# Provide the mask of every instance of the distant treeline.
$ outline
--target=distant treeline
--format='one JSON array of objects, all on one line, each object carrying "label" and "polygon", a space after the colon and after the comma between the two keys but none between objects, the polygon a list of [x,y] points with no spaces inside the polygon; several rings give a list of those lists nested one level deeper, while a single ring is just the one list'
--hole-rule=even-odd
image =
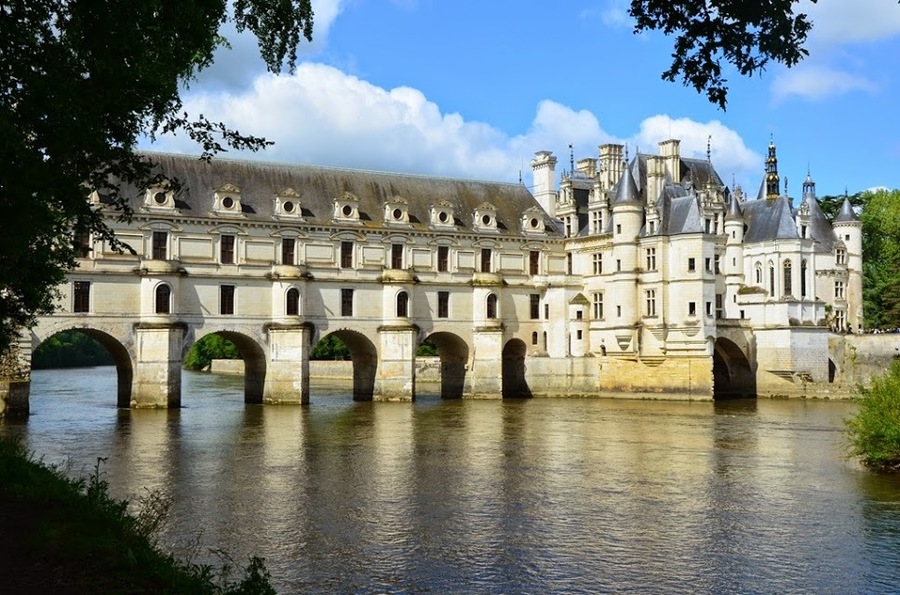
[{"label": "distant treeline", "polygon": [[42,342],[34,352],[32,356],[32,369],[38,369],[100,366],[113,364],[114,360],[105,347],[89,336],[79,331],[73,330],[59,333]]}]

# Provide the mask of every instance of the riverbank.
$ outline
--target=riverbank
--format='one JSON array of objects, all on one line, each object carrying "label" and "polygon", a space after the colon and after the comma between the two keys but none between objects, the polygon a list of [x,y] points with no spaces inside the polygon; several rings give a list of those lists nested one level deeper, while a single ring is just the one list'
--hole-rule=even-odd
[{"label": "riverbank", "polygon": [[0,438],[0,560],[0,583],[4,591],[22,593],[54,592],[75,593],[274,593],[262,563],[254,560],[241,584],[219,584],[217,575],[209,567],[183,563],[162,552],[153,541],[154,532],[165,511],[162,500],[135,517],[126,512],[127,503],[109,498],[102,475],[96,474],[86,480],[71,480],[60,471],[31,460],[24,448],[15,442]]}]

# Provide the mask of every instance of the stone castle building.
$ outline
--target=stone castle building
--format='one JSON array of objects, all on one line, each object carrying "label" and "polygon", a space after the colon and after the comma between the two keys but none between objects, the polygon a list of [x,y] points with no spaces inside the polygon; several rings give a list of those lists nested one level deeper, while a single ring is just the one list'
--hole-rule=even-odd
[{"label": "stone castle building", "polygon": [[[770,146],[763,185],[754,201],[727,187],[708,160],[681,157],[678,140],[666,140],[656,155],[639,154],[627,162],[621,145],[602,145],[597,158],[582,159],[557,182],[556,157],[542,150],[533,160],[533,194],[522,185],[220,159],[207,163],[188,156],[153,154],[161,172],[178,183],[133,191],[131,223],[109,220],[118,237],[136,253],[117,253],[106,244],[84,237],[81,264],[62,288],[58,313],[41,319],[20,344],[24,354],[55,333],[75,327],[104,343],[117,361],[120,406],[160,407],[181,405],[180,364],[191,345],[205,335],[217,332],[236,343],[244,360],[247,402],[308,402],[310,353],[315,342],[334,332],[352,351],[355,399],[404,400],[415,398],[415,349],[427,339],[440,351],[442,397],[621,395],[698,399],[735,395],[797,394],[825,388],[838,371],[828,356],[832,330],[861,329],[861,224],[847,202],[833,222],[821,212],[810,177],[799,201],[780,194],[775,145]],[[104,196],[90,197],[102,209]]]}]

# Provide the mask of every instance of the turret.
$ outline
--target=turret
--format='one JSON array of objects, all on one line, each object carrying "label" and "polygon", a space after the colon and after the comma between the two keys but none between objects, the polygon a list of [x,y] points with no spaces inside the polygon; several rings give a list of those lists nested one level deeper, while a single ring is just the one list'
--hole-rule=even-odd
[{"label": "turret", "polygon": [[744,267],[743,254],[744,219],[740,201],[741,193],[737,192],[729,199],[724,220],[724,230],[726,238],[722,271],[725,275],[726,292],[724,302],[725,313],[727,318],[739,318],[738,306],[734,297],[745,281],[743,271]]},{"label": "turret", "polygon": [[617,325],[629,327],[640,320],[637,295],[638,246],[636,241],[643,224],[644,206],[634,178],[629,168],[625,169],[621,175],[616,188],[615,197],[611,206],[612,214],[612,256],[613,260],[612,264],[614,275],[610,284],[610,295],[615,296],[613,318]]},{"label": "turret", "polygon": [[556,181],[555,168],[558,159],[549,151],[538,151],[531,162],[533,177],[533,193],[536,199],[541,206],[551,217],[555,217],[556,202],[555,179]]},{"label": "turret", "polygon": [[853,209],[848,197],[846,195],[841,208],[833,223],[833,228],[837,239],[843,242],[846,248],[847,284],[847,320],[849,327],[855,332],[861,332],[863,328],[862,291],[862,223]]}]

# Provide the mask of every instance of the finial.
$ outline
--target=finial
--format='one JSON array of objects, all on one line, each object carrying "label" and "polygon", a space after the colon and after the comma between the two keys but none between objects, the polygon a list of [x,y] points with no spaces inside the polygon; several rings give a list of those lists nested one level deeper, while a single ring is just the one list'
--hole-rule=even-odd
[{"label": "finial", "polygon": [[570,143],[568,146],[570,153],[570,171],[574,173],[574,155],[573,144]]},{"label": "finial", "polygon": [[711,164],[711,135],[708,135],[707,144],[707,162]]},{"label": "finial", "polygon": [[845,193],[844,191],[845,198],[848,198],[848,188],[845,184]]},{"label": "finial", "polygon": [[625,149],[625,163],[627,164],[629,160],[629,148],[627,143],[626,142]]},{"label": "finial", "polygon": [[788,195],[788,178],[789,177],[785,176],[784,183],[784,194],[787,195]]},{"label": "finial", "polygon": [[731,184],[732,190],[734,190],[736,186],[735,175],[733,171],[732,174],[732,186]]},{"label": "finial", "polygon": [[523,170],[519,169],[518,176],[518,181],[520,185],[523,183],[522,175],[522,171]]}]

